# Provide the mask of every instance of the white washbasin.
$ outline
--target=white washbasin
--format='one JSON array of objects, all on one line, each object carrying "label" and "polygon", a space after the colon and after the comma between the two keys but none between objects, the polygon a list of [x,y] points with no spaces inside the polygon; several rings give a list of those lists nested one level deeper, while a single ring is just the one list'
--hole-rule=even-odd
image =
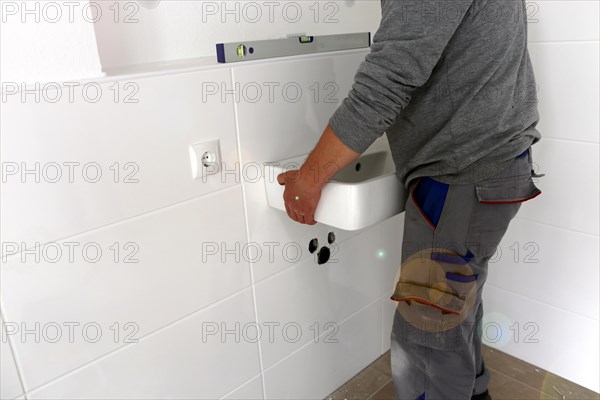
[{"label": "white washbasin", "polygon": [[[320,201],[315,212],[315,221],[341,229],[351,231],[358,230],[382,221],[404,211],[407,193],[405,188],[398,179],[395,172],[395,167],[387,142],[377,142],[356,160],[336,174],[323,188]],[[283,200],[284,187],[277,182],[277,175],[286,171],[298,169],[304,162],[308,155],[303,155],[281,161],[265,163],[265,182],[268,204],[272,207],[285,212],[285,206]]]}]

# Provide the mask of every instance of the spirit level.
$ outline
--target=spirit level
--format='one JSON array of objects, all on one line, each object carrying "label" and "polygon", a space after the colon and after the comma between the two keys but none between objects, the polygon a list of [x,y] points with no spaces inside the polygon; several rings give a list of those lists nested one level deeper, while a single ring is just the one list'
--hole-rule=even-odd
[{"label": "spirit level", "polygon": [[221,43],[216,45],[218,63],[229,63],[297,55],[371,47],[371,35],[369,32],[359,33],[317,36],[306,36],[306,35],[277,39],[228,43]]}]

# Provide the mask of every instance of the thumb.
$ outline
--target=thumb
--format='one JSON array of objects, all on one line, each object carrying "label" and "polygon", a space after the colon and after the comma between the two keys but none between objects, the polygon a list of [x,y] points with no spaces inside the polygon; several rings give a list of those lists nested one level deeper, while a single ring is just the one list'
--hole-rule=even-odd
[{"label": "thumb", "polygon": [[282,173],[277,176],[277,180],[280,185],[285,185],[286,177],[286,173]]}]

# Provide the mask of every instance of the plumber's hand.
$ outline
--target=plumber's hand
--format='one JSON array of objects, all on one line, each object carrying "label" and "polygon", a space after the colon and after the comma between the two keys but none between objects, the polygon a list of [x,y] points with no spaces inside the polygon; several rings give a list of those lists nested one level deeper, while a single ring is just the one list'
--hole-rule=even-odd
[{"label": "plumber's hand", "polygon": [[314,214],[321,196],[321,187],[308,176],[309,174],[302,175],[299,170],[291,170],[277,176],[278,184],[285,185],[284,200],[287,213],[290,218],[300,223],[304,224],[313,225],[317,223],[314,219]]}]

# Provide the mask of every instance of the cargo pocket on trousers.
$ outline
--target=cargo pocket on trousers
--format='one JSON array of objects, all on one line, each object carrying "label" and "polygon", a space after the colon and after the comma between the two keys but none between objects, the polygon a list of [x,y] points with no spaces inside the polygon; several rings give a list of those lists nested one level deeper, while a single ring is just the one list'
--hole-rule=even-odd
[{"label": "cargo pocket on trousers", "polygon": [[[522,157],[515,160],[512,165],[500,174],[502,176],[485,180],[474,185],[476,198],[478,202],[474,209],[467,239],[469,249],[482,261],[493,257],[511,221],[517,214],[523,202],[536,198],[542,193],[536,186],[533,180],[533,172],[527,158]],[[512,175],[510,171],[519,171]]]},{"label": "cargo pocket on trousers", "polygon": [[[532,199],[540,195],[541,191],[537,188],[533,180],[534,172],[532,166],[531,157],[518,156],[510,166],[500,173],[498,177],[485,180],[475,184],[476,194],[480,203],[485,204],[508,204],[521,203]],[[536,177],[540,177],[544,175],[536,175]]]},{"label": "cargo pocket on trousers", "polygon": [[440,249],[428,249],[407,259],[401,269],[400,278],[391,299],[400,302],[406,302],[410,306],[413,301],[439,310],[440,316],[438,323],[443,319],[442,316],[449,314],[457,316],[464,316],[470,312],[475,301],[478,275],[473,273],[469,263],[473,256],[470,252],[465,256],[463,256]]},{"label": "cargo pocket on trousers", "polygon": [[391,299],[398,302],[397,311],[402,318],[399,324],[401,340],[414,343],[441,350],[458,350],[468,335],[468,328],[462,324],[472,312],[477,299],[478,275],[474,274],[469,263],[472,257],[469,252],[465,257],[442,249],[429,249],[421,260],[409,259],[402,266],[400,277]]},{"label": "cargo pocket on trousers", "polygon": [[525,175],[484,181],[475,185],[477,197],[480,203],[485,204],[509,204],[525,202],[538,196],[542,193],[534,184],[531,174]]}]

